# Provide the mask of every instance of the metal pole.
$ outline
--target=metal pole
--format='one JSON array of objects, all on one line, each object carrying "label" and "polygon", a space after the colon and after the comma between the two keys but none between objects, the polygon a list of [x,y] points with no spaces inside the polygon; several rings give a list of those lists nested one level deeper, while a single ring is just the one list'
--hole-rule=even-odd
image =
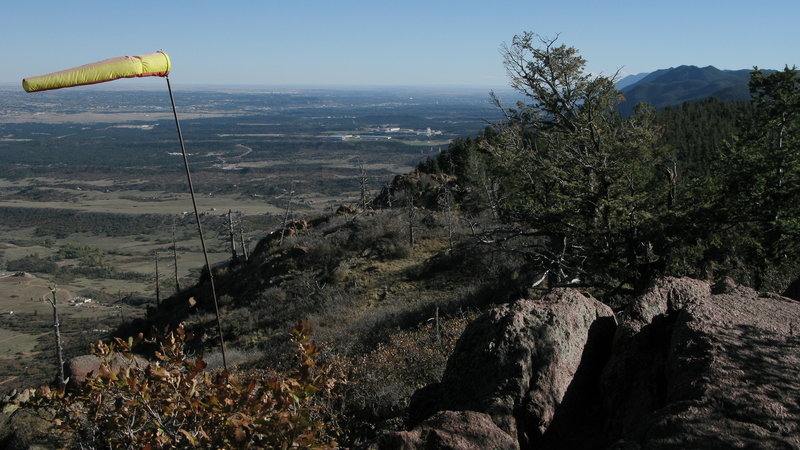
[{"label": "metal pole", "polygon": [[178,118],[173,95],[168,75],[166,79],[177,130],[179,140],[192,202],[202,249],[210,282],[215,312],[223,362],[223,366],[226,372],[228,371],[225,348],[216,292],[213,274],[210,265],[199,214],[195,198],[195,194],[191,177],[187,155]]}]

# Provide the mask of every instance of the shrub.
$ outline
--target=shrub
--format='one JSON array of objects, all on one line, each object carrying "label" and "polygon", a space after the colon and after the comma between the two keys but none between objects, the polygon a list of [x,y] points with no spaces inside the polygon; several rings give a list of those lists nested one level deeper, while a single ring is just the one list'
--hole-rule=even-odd
[{"label": "shrub", "polygon": [[58,272],[58,267],[55,262],[48,258],[41,258],[38,253],[34,253],[15,260],[9,260],[6,264],[9,271],[20,271],[52,274]]},{"label": "shrub", "polygon": [[44,406],[53,406],[64,412],[56,421],[56,425],[76,433],[84,446],[95,448],[179,448],[199,446],[209,448],[243,448],[336,447],[329,429],[320,419],[319,396],[331,390],[338,380],[315,362],[318,350],[311,340],[307,322],[300,322],[291,331],[299,359],[298,367],[285,376],[258,374],[243,378],[223,372],[211,373],[205,371],[207,364],[202,358],[190,359],[184,352],[184,344],[192,338],[181,326],[161,339],[155,361],[145,366],[133,364],[118,370],[112,368],[110,360],[117,353],[132,359],[131,349],[143,339],[116,340],[109,345],[100,343],[92,348],[92,352],[104,361],[97,373],[88,378],[85,385],[74,393],[41,388],[35,401]]},{"label": "shrub", "polygon": [[439,326],[433,319],[415,328],[392,333],[386,341],[377,343],[374,349],[364,354],[347,357],[334,358],[336,363],[347,375],[348,383],[336,387],[336,401],[331,406],[331,419],[341,424],[346,433],[343,437],[345,444],[356,445],[374,437],[376,423],[381,427],[397,428],[402,425],[402,417],[411,396],[417,389],[440,380],[448,358],[467,323],[474,319],[475,314],[440,319]]}]

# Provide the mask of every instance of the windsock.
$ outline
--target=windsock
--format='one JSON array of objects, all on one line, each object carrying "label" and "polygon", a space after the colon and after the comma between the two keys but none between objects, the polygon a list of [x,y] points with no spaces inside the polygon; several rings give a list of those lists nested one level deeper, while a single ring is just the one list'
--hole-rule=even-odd
[{"label": "windsock", "polygon": [[28,92],[33,92],[100,83],[123,78],[129,78],[155,76],[165,77],[170,73],[171,63],[169,57],[165,52],[160,51],[150,54],[112,58],[70,69],[45,75],[26,78],[22,81],[23,89]]}]

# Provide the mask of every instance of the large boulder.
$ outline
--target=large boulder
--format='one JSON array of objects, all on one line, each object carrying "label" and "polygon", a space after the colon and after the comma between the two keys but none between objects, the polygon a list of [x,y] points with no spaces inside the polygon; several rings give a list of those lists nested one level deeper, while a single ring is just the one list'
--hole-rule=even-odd
[{"label": "large boulder", "polygon": [[[78,356],[70,359],[65,365],[65,376],[68,380],[67,384],[69,388],[76,388],[81,386],[85,383],[87,378],[97,371],[100,367],[102,361],[99,357],[90,354]],[[118,353],[114,353],[110,358],[109,362],[112,370],[119,370],[132,365],[144,367],[150,363],[144,358],[134,354],[130,359]]]},{"label": "large boulder", "polygon": [[666,367],[671,349],[671,337],[674,323],[680,311],[689,304],[711,296],[711,287],[705,282],[692,279],[665,278],[654,281],[646,292],[631,303],[626,310],[619,314],[619,325],[614,337],[612,356],[605,368],[601,382],[605,407],[606,433],[611,436],[620,436],[630,431],[640,419],[642,415],[663,405],[667,379]]},{"label": "large boulder", "polygon": [[[470,448],[500,431],[523,448],[625,449],[664,448],[800,448],[800,302],[774,294],[761,294],[727,279],[713,286],[705,282],[684,278],[657,279],[618,316],[619,326],[608,308],[574,290],[557,290],[539,301],[523,300],[491,310],[469,325],[458,343],[440,383],[427,386],[413,394],[409,411],[410,431],[383,435],[379,443],[382,448]],[[488,419],[497,429],[487,425]]]},{"label": "large boulder", "polygon": [[[597,390],[596,380],[607,358],[615,326],[614,313],[605,305],[572,289],[558,289],[540,300],[522,300],[496,308],[482,315],[467,327],[449,360],[441,382],[418,391],[411,400],[410,425],[415,426],[437,411],[474,411],[486,414],[498,427],[525,447],[551,439],[545,435],[551,424],[566,424],[585,419],[587,427],[597,423],[589,416],[596,410]],[[565,430],[560,425],[553,429]]]},{"label": "large boulder", "polygon": [[488,415],[472,411],[442,411],[424,421],[413,430],[382,435],[373,448],[390,449],[444,449],[463,450],[472,449],[479,450],[483,449],[512,450],[519,449],[518,442],[494,424]]},{"label": "large boulder", "polygon": [[52,408],[23,408],[8,411],[5,407],[0,414],[0,448],[10,450],[50,449],[73,448],[78,447],[74,441],[74,437],[68,433],[53,426],[53,422],[57,416],[57,411]]},{"label": "large boulder", "polygon": [[[637,299],[623,318],[616,336],[612,356],[601,380],[608,416],[607,438],[621,438],[615,446],[624,448],[800,448],[800,336],[800,303],[774,294],[764,295],[726,280],[713,287],[688,279],[667,279],[656,282],[649,292]],[[636,312],[654,303],[662,305],[661,311],[642,323]],[[676,301],[666,304],[653,300],[665,297]]]},{"label": "large boulder", "polygon": [[800,301],[800,278],[798,278],[789,285],[783,293],[783,296],[795,300]]},{"label": "large boulder", "polygon": [[77,447],[72,434],[53,426],[53,423],[57,416],[57,410],[52,407],[27,407],[26,404],[38,395],[35,389],[26,389],[19,392],[15,390],[0,399],[0,448],[10,450],[68,448]]}]

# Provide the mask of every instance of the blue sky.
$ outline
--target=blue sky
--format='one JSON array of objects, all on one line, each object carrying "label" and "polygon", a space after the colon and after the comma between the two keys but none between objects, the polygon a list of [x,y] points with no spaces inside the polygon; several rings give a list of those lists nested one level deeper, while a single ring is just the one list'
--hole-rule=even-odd
[{"label": "blue sky", "polygon": [[42,0],[34,2],[4,2],[0,9],[0,82],[19,82],[23,77],[39,75],[115,56],[149,53],[163,48],[173,59],[172,84],[248,84],[318,86],[343,85],[411,85],[501,87],[508,85],[498,47],[525,30],[551,37],[559,32],[561,41],[579,49],[588,62],[588,71],[610,74],[620,69],[625,73],[640,73],[683,64],[712,65],[722,69],[773,68],[800,63],[800,0],[763,0],[759,2],[734,0],[548,1],[499,0],[421,1],[284,0],[240,1],[202,1],[158,0],[120,1]]}]

